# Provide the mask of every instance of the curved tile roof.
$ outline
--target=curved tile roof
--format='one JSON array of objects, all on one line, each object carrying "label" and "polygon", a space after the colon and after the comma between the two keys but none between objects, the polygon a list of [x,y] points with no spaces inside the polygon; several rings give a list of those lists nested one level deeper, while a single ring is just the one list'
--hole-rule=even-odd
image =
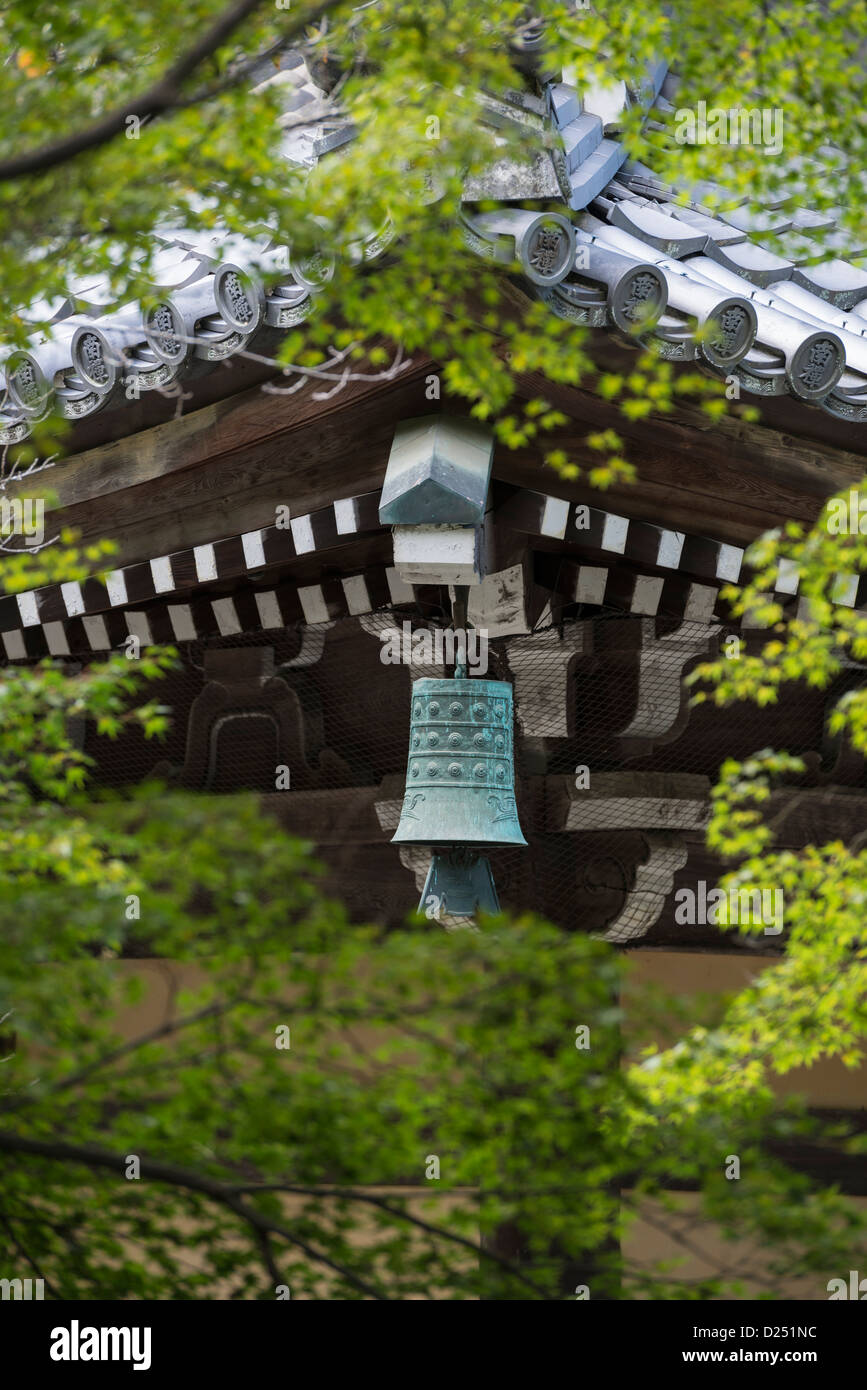
[{"label": "curved tile roof", "polygon": [[[512,149],[465,183],[461,231],[474,253],[522,273],[528,288],[561,317],[645,339],[667,359],[698,362],[756,395],[791,395],[845,420],[867,420],[867,248],[836,232],[834,213],[814,213],[797,204],[798,176],[758,214],[745,207],[746,198],[705,182],[680,192],[659,180],[648,166],[631,161],[615,136],[623,108],[670,104],[677,82],[657,63],[635,91],[621,83],[580,90],[564,80],[542,82],[536,92],[512,91],[504,99],[478,93],[481,120],[495,129],[516,128],[541,137],[525,160]],[[53,403],[69,419],[121,406],[147,390],[164,389],[249,347],[265,329],[290,329],[314,311],[316,291],[331,270],[323,261],[296,262],[284,247],[234,238],[226,260],[227,238],[159,232],[150,307],[114,304],[100,282],[74,284],[53,314],[48,331],[8,356],[0,386],[0,444],[19,442]],[[307,168],[353,139],[354,128],[312,79],[299,55],[285,55],[283,69],[266,80],[286,94],[281,151],[292,164]],[[394,235],[386,224],[353,251],[358,260],[376,259]],[[851,259],[818,260],[830,248],[845,248]],[[292,115],[303,108],[313,122],[293,130]],[[785,255],[762,244],[770,232],[782,241]],[[515,205],[530,200],[547,204],[547,210],[528,211]],[[264,257],[274,278],[251,271]],[[494,199],[498,210],[479,212],[478,203]],[[840,163],[840,151],[828,149],[828,160]]]}]

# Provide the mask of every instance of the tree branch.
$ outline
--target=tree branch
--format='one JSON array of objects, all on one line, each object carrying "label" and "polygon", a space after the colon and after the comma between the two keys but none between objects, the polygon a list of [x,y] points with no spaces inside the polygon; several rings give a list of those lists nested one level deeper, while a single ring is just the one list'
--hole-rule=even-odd
[{"label": "tree branch", "polygon": [[[261,1251],[263,1234],[279,1235],[298,1248],[312,1260],[330,1268],[360,1293],[377,1301],[388,1301],[380,1291],[325,1253],[316,1249],[283,1225],[266,1217],[236,1196],[231,1185],[209,1178],[182,1166],[150,1158],[143,1158],[150,1179],[206,1196],[236,1214],[253,1232]],[[35,1140],[9,1132],[0,1132],[0,1152],[27,1155],[52,1161],[71,1163],[121,1174],[125,1172],[125,1157],[94,1145],[79,1145],[56,1141]]]},{"label": "tree branch", "polygon": [[233,1187],[233,1191],[238,1194],[252,1194],[273,1191],[349,1200],[370,1204],[392,1215],[397,1216],[414,1226],[430,1234],[466,1248],[478,1257],[482,1257],[496,1264],[524,1285],[544,1295],[546,1290],[522,1272],[513,1262],[457,1233],[436,1225],[403,1209],[393,1206],[378,1195],[359,1191],[353,1188],[324,1188],[282,1183],[261,1183]]},{"label": "tree branch", "polygon": [[[78,1085],[89,1078],[92,1074],[147,1045],[236,1006],[239,1001],[233,1000],[211,1004],[189,1015],[167,1021],[96,1058],[75,1072],[64,1077],[50,1088],[49,1094],[53,1096]],[[0,1105],[0,1111],[15,1109],[23,1101],[30,1103],[45,1097],[32,1094],[15,1096]]]},{"label": "tree branch", "polygon": [[2,1215],[0,1222],[7,1233],[13,1246],[19,1254],[33,1270],[37,1278],[42,1280],[53,1298],[59,1299],[60,1295],[58,1291],[49,1279],[45,1278],[39,1266],[17,1239],[14,1230],[6,1217]]},{"label": "tree branch", "polygon": [[[59,140],[0,162],[0,182],[48,170],[68,161],[89,150],[101,147],[125,132],[128,119],[133,116],[141,122],[167,113],[182,103],[181,87],[196,69],[225,43],[235,30],[263,4],[265,0],[236,0],[192,46],[146,91],[98,119],[85,129]],[[315,8],[296,19],[284,30],[282,42],[287,42],[339,4],[343,0],[322,0]],[[244,65],[226,85],[243,80],[245,69]],[[207,88],[201,95],[204,101],[208,95]]]}]

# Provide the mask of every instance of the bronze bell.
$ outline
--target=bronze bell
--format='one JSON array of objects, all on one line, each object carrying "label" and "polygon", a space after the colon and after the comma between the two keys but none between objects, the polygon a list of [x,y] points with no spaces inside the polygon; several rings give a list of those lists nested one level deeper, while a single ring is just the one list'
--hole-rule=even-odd
[{"label": "bronze bell", "polygon": [[479,852],[488,847],[526,846],[518,819],[514,788],[513,717],[512,688],[507,682],[467,678],[460,674],[454,678],[422,678],[413,683],[411,729],[405,796],[398,828],[393,838],[394,843],[430,845],[434,855],[419,910],[431,896],[441,902],[443,911],[452,916],[472,916],[477,908],[496,913],[499,907],[488,860]]}]

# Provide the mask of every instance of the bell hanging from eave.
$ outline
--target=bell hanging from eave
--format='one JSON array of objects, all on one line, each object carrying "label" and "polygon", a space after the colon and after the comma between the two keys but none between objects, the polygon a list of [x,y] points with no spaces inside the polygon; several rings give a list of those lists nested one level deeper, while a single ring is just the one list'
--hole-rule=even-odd
[{"label": "bell hanging from eave", "polygon": [[479,911],[498,913],[499,904],[489,862],[483,850],[493,847],[526,846],[518,819],[514,788],[513,717],[512,688],[507,682],[466,677],[460,666],[454,678],[423,678],[413,682],[411,727],[405,798],[393,843],[430,845],[432,860],[419,907],[420,912],[431,899],[438,905],[437,916],[472,917]]}]

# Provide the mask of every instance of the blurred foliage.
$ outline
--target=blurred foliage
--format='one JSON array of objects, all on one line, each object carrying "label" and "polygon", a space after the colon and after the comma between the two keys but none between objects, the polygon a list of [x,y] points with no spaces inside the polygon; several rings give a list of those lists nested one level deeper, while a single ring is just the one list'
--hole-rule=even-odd
[{"label": "blurred foliage", "polygon": [[[96,795],[71,729],[83,718],[120,740],[131,722],[158,738],[169,712],[137,692],[173,662],[172,651],[151,649],[137,662],[122,654],[88,668],[7,668],[0,683],[0,1020],[8,1048],[0,1056],[0,1241],[4,1272],[45,1276],[49,1295],[66,1298],[273,1298],[285,1282],[295,1297],[564,1298],[588,1282],[591,1297],[705,1298],[741,1291],[744,1271],[773,1299],[788,1276],[810,1273],[822,1298],[827,1279],[847,1271],[864,1234],[857,1206],[831,1189],[817,1190],[773,1157],[775,1143],[802,1135],[849,1152],[858,1144],[773,1096],[772,1076],[831,1056],[855,1066],[864,1037],[864,853],[833,844],[780,853],[764,814],[773,786],[799,772],[795,759],[763,750],[743,766],[726,763],[715,797],[709,844],[732,861],[732,882],[781,884],[786,894],[786,954],[713,1015],[670,1000],[663,1011],[678,1040],[656,1044],[661,1004],[636,986],[629,991],[627,1062],[621,960],[606,944],[529,919],[450,934],[416,923],[395,934],[351,925],[325,895],[308,847],[286,837],[251,798],[194,798],[146,785],[125,802]],[[397,346],[441,362],[446,384],[515,447],[555,429],[560,417],[543,398],[516,405],[516,373],[592,387],[635,420],[672,409],[677,395],[701,397],[713,417],[726,408],[719,385],[641,354],[628,376],[596,371],[585,335],[538,304],[518,309],[508,278],[466,252],[454,227],[464,172],[480,170],[496,151],[475,95],[518,85],[508,43],[527,16],[519,3],[382,0],[371,6],[261,6],[183,83],[175,109],[68,162],[5,183],[0,213],[0,315],[7,344],[23,342],[75,277],[112,276],[119,304],[146,294],[155,228],[269,230],[299,255],[334,254],[337,266],[312,321],[285,341],[285,367],[320,363],[333,346],[381,367]],[[586,78],[635,77],[657,55],[676,57],[684,105],[780,105],[787,115],[784,159],[744,147],[686,146],[627,120],[629,150],[681,185],[706,175],[753,196],[796,182],[803,206],[843,205],[862,215],[860,8],[852,4],[606,4],[604,14],[541,0],[553,63]],[[88,0],[74,6],[14,0],[0,13],[0,160],[63,138],[147,89],[221,12],[215,0],[133,7]],[[829,544],[823,527],[763,539],[755,554],[760,579],[736,601],[759,607],[774,631],[763,654],[701,670],[706,698],[768,702],[793,678],[827,686],[844,650],[864,658],[861,615],[832,602],[836,574],[856,569],[862,541]],[[332,71],[359,138],[308,176],[288,169],[276,151],[274,92],[230,77],[280,40],[303,47],[312,72]],[[673,1188],[692,1185],[726,1236],[755,1240],[762,1258],[691,1281],[674,1266],[639,1270],[613,1250],[643,1199],[673,1207]],[[128,956],[184,962],[190,988],[170,997],[164,1026],[122,1040],[118,1019],[143,993]],[[111,549],[81,550],[67,533],[37,556],[0,556],[0,581],[7,592],[84,575]],[[595,488],[633,476],[614,430],[588,435],[586,457],[550,456],[568,478],[585,468]],[[767,578],[782,553],[801,563],[806,609],[793,621],[764,597]],[[390,219],[396,233],[387,261],[365,271],[351,247]],[[509,1227],[524,1233],[521,1261],[475,1243]],[[867,717],[856,695],[835,716],[863,747]],[[844,145],[853,162],[828,179],[827,140]],[[131,1154],[141,1157],[141,1181],[123,1176]],[[740,1156],[740,1180],[724,1177],[729,1154]],[[274,1046],[281,1026],[292,1029],[289,1050]],[[431,1154],[440,1158],[440,1178],[425,1178]],[[589,1027],[589,1049],[575,1047],[577,1028]]]}]

